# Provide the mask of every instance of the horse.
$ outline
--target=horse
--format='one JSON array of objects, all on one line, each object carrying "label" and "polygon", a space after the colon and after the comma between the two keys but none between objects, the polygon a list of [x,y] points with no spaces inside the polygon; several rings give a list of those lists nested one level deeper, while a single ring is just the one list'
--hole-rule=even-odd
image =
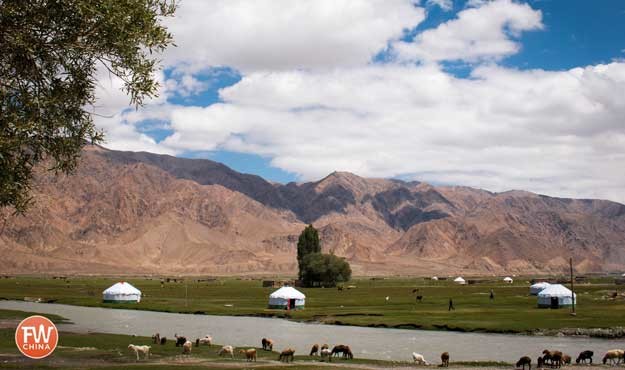
[{"label": "horse", "polygon": [[296,351],[291,348],[287,348],[282,351],[279,356],[279,361],[284,361],[288,363],[290,358],[291,363],[294,359],[294,352]]},{"label": "horse", "polygon": [[428,365],[428,364],[423,355],[413,352],[412,355],[412,357],[415,363],[423,365]]},{"label": "horse", "polygon": [[187,341],[187,338],[183,336],[178,336],[177,333],[173,336],[176,338],[176,347],[180,347],[184,345]]},{"label": "horse", "polygon": [[247,363],[248,362],[252,362],[252,361],[256,362],[256,349],[250,348],[252,349],[244,350],[243,349],[239,351],[241,354],[245,354]]},{"label": "horse", "polygon": [[225,354],[230,356],[233,360],[234,358],[234,349],[231,345],[227,345],[225,346],[224,346],[217,352],[219,356],[221,356]]}]

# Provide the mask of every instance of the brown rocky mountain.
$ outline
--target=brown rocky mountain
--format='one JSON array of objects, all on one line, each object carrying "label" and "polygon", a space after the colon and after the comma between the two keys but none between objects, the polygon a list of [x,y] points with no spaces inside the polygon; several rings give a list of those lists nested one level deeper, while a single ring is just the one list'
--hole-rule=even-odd
[{"label": "brown rocky mountain", "polygon": [[76,175],[56,177],[40,170],[34,191],[35,203],[25,216],[9,216],[0,239],[0,270],[9,273],[154,274],[290,274],[295,272],[296,238],[307,222],[319,228],[324,250],[347,257],[356,274],[489,274],[564,271],[571,256],[579,272],[621,270],[625,265],[625,205],[609,201],[554,198],[521,191],[495,193],[464,187],[436,187],[423,183],[381,179],[365,179],[349,173],[335,172],[316,182],[273,184],[257,176],[238,173],[221,164],[207,160],[189,159],[146,153],[120,152],[89,145],[86,149]]}]

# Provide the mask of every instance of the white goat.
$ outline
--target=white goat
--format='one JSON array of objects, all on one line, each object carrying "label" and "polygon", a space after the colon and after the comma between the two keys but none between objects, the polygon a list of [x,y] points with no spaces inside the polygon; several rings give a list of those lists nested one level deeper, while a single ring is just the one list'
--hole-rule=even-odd
[{"label": "white goat", "polygon": [[141,353],[144,355],[144,359],[148,359],[149,358],[149,354],[151,347],[146,345],[140,345],[128,344],[128,349],[132,350],[135,352],[137,360],[141,359],[140,358],[139,353]]},{"label": "white goat", "polygon": [[413,352],[412,355],[414,362],[418,364],[424,365],[428,365],[427,361],[424,358],[424,356],[415,352]]},{"label": "white goat", "polygon": [[234,359],[234,350],[233,346],[229,345],[225,345],[227,346],[223,346],[218,352],[218,355],[221,356],[225,354],[230,355],[230,357]]},{"label": "white goat", "polygon": [[205,337],[199,339],[199,344],[206,344],[210,346],[212,343],[212,337],[210,335],[206,335]]}]

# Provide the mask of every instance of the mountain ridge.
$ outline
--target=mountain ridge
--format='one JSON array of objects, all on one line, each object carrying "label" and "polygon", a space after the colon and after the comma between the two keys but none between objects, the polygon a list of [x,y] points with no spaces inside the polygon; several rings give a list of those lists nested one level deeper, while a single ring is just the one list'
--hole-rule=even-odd
[{"label": "mountain ridge", "polygon": [[180,158],[144,152],[122,152],[87,145],[75,176],[53,176],[38,170],[34,190],[35,204],[26,215],[10,217],[0,240],[0,268],[11,273],[45,272],[110,274],[120,273],[222,274],[291,274],[295,272],[295,246],[299,232],[310,222],[319,229],[323,250],[348,258],[356,275],[550,273],[564,271],[571,256],[580,272],[619,270],[625,266],[625,205],[605,200],[557,198],[518,190],[498,193],[461,186],[435,186],[416,181],[363,178],[348,172],[334,172],[315,182],[276,184],[255,175],[243,174],[211,160]]}]

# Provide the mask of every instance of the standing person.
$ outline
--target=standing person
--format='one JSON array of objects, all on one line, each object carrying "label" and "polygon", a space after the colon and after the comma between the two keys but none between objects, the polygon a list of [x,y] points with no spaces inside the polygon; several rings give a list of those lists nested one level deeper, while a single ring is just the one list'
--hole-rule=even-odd
[{"label": "standing person", "polygon": [[491,288],[490,293],[490,300],[493,300],[494,298],[494,292]]},{"label": "standing person", "polygon": [[449,301],[449,306],[448,311],[455,310],[455,307],[454,307],[452,298],[450,298]]}]

